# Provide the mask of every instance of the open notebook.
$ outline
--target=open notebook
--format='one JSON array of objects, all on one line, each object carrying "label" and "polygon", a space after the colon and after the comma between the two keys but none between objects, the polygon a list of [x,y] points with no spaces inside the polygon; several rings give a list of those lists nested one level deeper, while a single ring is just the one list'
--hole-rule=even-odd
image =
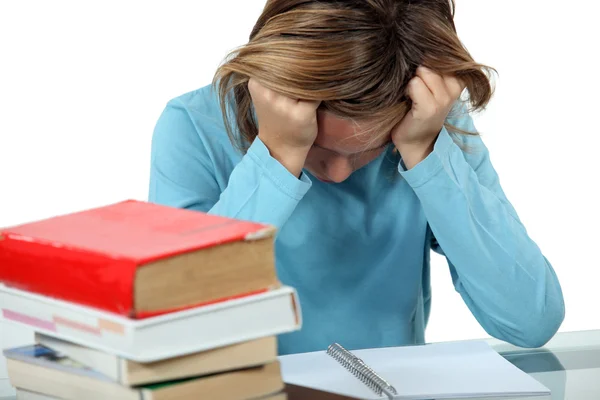
[{"label": "open notebook", "polygon": [[[283,377],[286,383],[360,399],[436,399],[508,396],[547,395],[551,392],[540,383],[514,366],[497,353],[486,343],[481,341],[432,344],[421,346],[414,346],[361,350],[345,353],[343,348],[327,352],[317,352],[289,355],[280,357]],[[357,361],[352,361],[353,355],[363,361],[364,365],[356,368],[360,370],[369,367],[391,386],[390,391],[395,394],[391,397],[381,392],[377,393],[366,384],[365,373],[351,374],[349,365],[357,366]]]}]

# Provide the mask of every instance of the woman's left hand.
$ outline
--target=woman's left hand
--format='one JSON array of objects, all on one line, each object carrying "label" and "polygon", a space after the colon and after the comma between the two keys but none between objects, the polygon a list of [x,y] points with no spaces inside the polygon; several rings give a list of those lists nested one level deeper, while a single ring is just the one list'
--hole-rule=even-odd
[{"label": "woman's left hand", "polygon": [[394,129],[392,133],[392,141],[400,153],[406,168],[410,169],[427,157],[433,150],[434,143],[443,126],[446,119],[455,102],[457,101],[465,87],[455,76],[442,76],[424,67],[419,67],[414,78],[408,83],[407,94],[412,99],[412,108],[398,125]]}]

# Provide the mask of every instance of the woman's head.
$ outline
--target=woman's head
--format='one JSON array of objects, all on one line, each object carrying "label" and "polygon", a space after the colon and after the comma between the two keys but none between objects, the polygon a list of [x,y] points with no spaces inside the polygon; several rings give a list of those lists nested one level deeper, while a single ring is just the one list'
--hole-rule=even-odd
[{"label": "woman's head", "polygon": [[[440,74],[458,76],[465,85],[469,94],[469,100],[474,109],[484,108],[493,93],[486,68],[474,61],[457,36],[454,24],[454,1],[450,0],[269,0],[250,35],[250,42],[235,51],[217,71],[214,82],[218,87],[228,131],[235,143],[245,150],[258,133],[247,84],[250,77],[254,77],[267,87],[281,94],[297,99],[321,101],[318,118],[333,127],[336,119],[348,130],[351,125],[359,128],[351,130],[358,135],[365,150],[375,149],[388,138],[391,130],[404,116],[411,107],[410,100],[406,95],[406,86],[415,73],[417,67],[422,65]],[[229,98],[233,103],[235,126],[230,126],[232,116],[225,111]],[[232,128],[237,128],[240,135],[234,135]]]}]

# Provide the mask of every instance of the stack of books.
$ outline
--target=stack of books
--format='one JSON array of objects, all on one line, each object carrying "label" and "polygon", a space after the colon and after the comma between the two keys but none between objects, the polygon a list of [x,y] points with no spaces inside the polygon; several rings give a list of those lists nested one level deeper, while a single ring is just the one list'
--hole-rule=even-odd
[{"label": "stack of books", "polygon": [[269,226],[138,201],[130,200],[63,215],[0,230],[0,311],[3,321],[33,327],[36,341],[27,346],[5,350],[9,378],[20,399],[152,400],[213,398],[226,399],[285,399],[284,387],[277,355],[277,335],[299,330],[303,321],[296,291],[278,281],[275,267],[274,246],[275,229]]}]

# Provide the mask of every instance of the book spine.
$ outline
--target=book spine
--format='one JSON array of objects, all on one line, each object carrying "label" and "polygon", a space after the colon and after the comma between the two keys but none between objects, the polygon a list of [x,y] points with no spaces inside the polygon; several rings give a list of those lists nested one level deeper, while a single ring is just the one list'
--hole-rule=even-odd
[{"label": "book spine", "polygon": [[136,265],[132,260],[113,257],[81,249],[68,248],[56,243],[41,243],[19,235],[0,233],[0,281],[7,286],[103,310],[125,316],[131,315],[133,311],[133,288]]}]

